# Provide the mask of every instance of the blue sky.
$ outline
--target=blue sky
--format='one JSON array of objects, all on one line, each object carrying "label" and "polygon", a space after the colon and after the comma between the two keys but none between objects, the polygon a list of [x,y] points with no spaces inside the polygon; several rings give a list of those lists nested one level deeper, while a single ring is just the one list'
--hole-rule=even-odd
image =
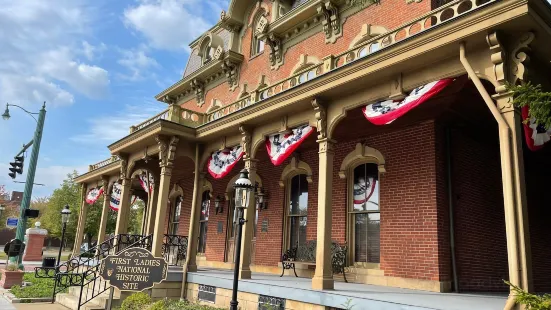
[{"label": "blue sky", "polygon": [[[45,183],[46,187],[34,186],[33,197],[48,196],[72,169],[84,173],[88,165],[110,157],[107,145],[126,135],[131,125],[136,124],[163,110],[166,106],[152,97],[181,78],[188,55],[188,44],[217,22],[221,9],[227,9],[228,0],[129,0],[125,1],[101,0],[0,0],[0,99],[2,114],[6,102],[19,105],[31,111],[38,111],[43,101],[47,101],[47,114],[35,183]],[[23,184],[16,184],[7,176],[9,163],[24,144],[32,139],[36,122],[18,108],[10,108],[12,118],[8,121],[0,120],[0,184],[5,184],[8,190],[23,190]],[[17,177],[17,181],[25,181],[25,175]]]}]

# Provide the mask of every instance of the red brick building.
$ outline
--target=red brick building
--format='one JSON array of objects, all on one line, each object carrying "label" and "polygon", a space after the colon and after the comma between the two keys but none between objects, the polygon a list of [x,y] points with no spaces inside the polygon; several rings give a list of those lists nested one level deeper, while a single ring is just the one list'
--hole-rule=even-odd
[{"label": "red brick building", "polygon": [[[183,267],[184,294],[194,300],[208,282],[197,268],[233,269],[235,249],[235,206],[233,185],[241,169],[248,170],[255,188],[246,212],[240,266],[240,279],[254,279],[256,274],[281,274],[283,252],[295,248],[312,256],[294,267],[300,278],[312,278],[313,290],[339,289],[343,274],[333,274],[332,241],[345,249],[345,272],[348,282],[439,292],[507,292],[506,279],[527,290],[542,292],[551,290],[550,226],[546,224],[550,211],[545,179],[551,172],[545,161],[551,151],[548,145],[535,152],[520,112],[512,106],[513,95],[506,91],[505,84],[531,81],[551,86],[544,70],[550,69],[545,50],[551,19],[551,7],[544,1],[493,0],[439,1],[384,0],[364,6],[351,5],[351,1],[327,0],[296,1],[276,0],[233,0],[217,24],[190,45],[191,53],[182,79],[155,97],[169,106],[165,112],[131,128],[128,136],[108,146],[114,157],[89,167],[90,171],[76,180],[83,185],[84,196],[96,189],[103,188],[104,214],[110,206],[119,210],[116,234],[127,234],[129,202],[134,194],[148,201],[143,236],[152,235],[152,254],[173,259],[168,249],[179,246],[173,240],[185,240],[186,260],[177,260]],[[315,302],[288,295],[287,301],[337,308],[328,300]],[[78,231],[81,235],[87,207],[84,202]],[[105,222],[101,222],[99,241],[105,240]],[[220,285],[216,294],[225,293]]]}]

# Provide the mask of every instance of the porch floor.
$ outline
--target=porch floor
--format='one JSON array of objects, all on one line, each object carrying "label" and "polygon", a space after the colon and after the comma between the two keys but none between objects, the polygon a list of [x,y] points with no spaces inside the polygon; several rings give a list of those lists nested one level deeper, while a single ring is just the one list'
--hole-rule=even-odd
[{"label": "porch floor", "polygon": [[[411,310],[431,309],[454,310],[476,309],[481,310],[494,310],[503,309],[507,298],[505,294],[472,294],[440,293],[381,286],[339,282],[335,282],[335,290],[316,291],[311,288],[311,278],[298,278],[286,275],[282,277],[273,274],[253,273],[252,279],[239,281],[239,291],[295,300],[307,303],[339,308],[346,308],[342,306],[349,301],[354,310],[366,309],[375,310],[379,309],[390,310],[406,309]],[[232,290],[233,270],[201,269],[197,272],[188,273],[188,282],[213,286]],[[170,273],[177,272],[173,268]],[[173,274],[171,278],[179,277]]]}]

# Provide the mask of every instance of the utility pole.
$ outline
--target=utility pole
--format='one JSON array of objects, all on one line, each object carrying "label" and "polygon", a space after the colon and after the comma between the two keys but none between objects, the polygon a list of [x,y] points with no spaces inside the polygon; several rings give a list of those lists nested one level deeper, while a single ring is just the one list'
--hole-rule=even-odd
[{"label": "utility pole", "polygon": [[[41,110],[39,112],[36,129],[34,134],[32,151],[31,153],[25,186],[22,202],[20,208],[20,215],[16,232],[16,238],[24,242],[24,238],[26,229],[26,210],[29,209],[31,200],[34,181],[38,158],[40,147],[44,124],[46,112],[44,103]],[[17,257],[10,258],[12,262],[18,262],[19,266],[19,269],[23,269],[22,258],[24,253],[22,253]]]}]

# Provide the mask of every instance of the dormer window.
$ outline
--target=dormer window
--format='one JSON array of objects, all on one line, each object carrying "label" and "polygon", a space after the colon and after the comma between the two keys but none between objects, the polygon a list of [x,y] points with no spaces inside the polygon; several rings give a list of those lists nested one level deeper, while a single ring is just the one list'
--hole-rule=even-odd
[{"label": "dormer window", "polygon": [[263,10],[259,11],[254,18],[253,25],[253,30],[251,36],[252,36],[251,43],[251,57],[261,54],[264,50],[265,46],[265,41],[258,39],[258,35],[262,33],[266,27],[268,22],[266,18]]},{"label": "dormer window", "polygon": [[210,39],[206,39],[203,43],[202,50],[202,63],[205,64],[211,61],[213,57],[214,51],[215,50],[211,47],[211,43]]}]

